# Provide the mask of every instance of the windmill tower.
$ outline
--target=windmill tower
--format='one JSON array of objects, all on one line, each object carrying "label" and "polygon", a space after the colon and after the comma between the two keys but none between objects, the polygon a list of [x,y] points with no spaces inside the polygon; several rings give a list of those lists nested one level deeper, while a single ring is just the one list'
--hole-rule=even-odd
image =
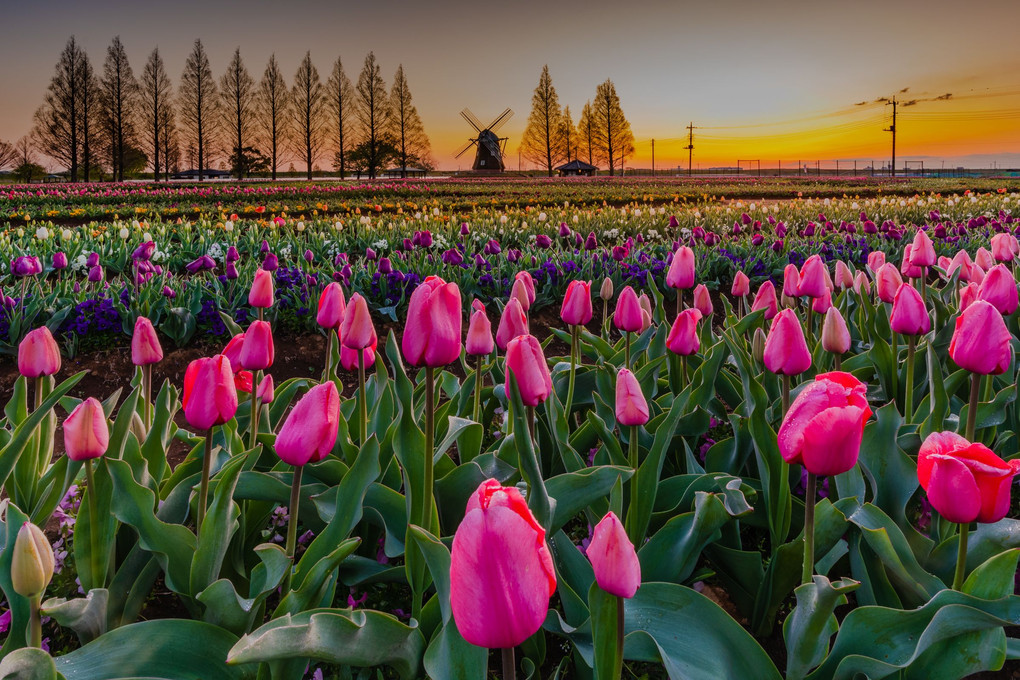
[{"label": "windmill tower", "polygon": [[513,116],[512,110],[508,108],[487,126],[483,126],[470,110],[465,108],[460,114],[477,133],[477,137],[470,138],[466,146],[461,149],[454,157],[458,158],[467,152],[473,145],[477,148],[474,162],[472,166],[473,171],[485,173],[496,173],[505,171],[503,159],[507,138],[500,138],[496,132]]}]

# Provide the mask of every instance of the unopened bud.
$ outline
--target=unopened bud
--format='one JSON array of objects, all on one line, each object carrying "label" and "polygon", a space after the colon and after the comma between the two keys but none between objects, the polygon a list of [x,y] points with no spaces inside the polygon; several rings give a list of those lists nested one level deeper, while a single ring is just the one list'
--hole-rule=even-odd
[{"label": "unopened bud", "polygon": [[41,529],[29,522],[25,522],[18,533],[13,550],[11,568],[11,579],[14,590],[20,595],[27,598],[38,597],[44,592],[52,577],[54,569],[54,554],[51,546]]},{"label": "unopened bud", "polygon": [[753,358],[759,365],[762,361],[763,363],[766,338],[766,335],[763,329],[759,327],[756,330],[753,336],[751,345]]},{"label": "unopened bud", "polygon": [[614,293],[614,288],[612,280],[608,277],[605,277],[601,285],[600,292],[600,297],[605,301],[612,300]]}]

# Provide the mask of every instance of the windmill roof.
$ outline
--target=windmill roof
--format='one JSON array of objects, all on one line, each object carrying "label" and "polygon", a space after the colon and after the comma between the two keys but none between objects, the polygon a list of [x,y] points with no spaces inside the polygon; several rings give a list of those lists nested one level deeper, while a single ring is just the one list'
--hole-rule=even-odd
[{"label": "windmill roof", "polygon": [[597,167],[576,159],[572,161],[556,168],[558,171],[581,170],[597,170]]}]

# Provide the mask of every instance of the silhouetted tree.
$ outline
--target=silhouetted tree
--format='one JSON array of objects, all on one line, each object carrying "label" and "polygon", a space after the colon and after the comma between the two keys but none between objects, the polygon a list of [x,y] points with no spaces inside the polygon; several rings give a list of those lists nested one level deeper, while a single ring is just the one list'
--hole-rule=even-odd
[{"label": "silhouetted tree", "polygon": [[206,52],[200,40],[196,40],[192,51],[187,59],[179,88],[179,108],[188,143],[197,147],[198,180],[205,178],[203,172],[209,165],[208,159],[211,154],[211,146],[215,142],[216,122],[217,89]]},{"label": "silhouetted tree", "polygon": [[395,152],[395,159],[401,170],[401,177],[406,178],[408,164],[415,164],[425,169],[431,169],[432,165],[430,141],[424,130],[422,121],[413,103],[412,97],[402,65],[398,66],[390,93],[389,100],[391,111],[389,122],[388,136],[392,141]]},{"label": "silhouetted tree", "polygon": [[269,147],[269,162],[272,179],[276,180],[279,161],[279,142],[286,137],[289,102],[289,94],[285,80],[280,70],[274,54],[270,58],[259,85],[259,93],[256,99],[256,118],[263,142]]},{"label": "silhouetted tree", "polygon": [[569,106],[564,108],[558,127],[558,138],[562,151],[562,156],[568,163],[576,158],[578,151],[578,134],[571,117]]},{"label": "silhouetted tree", "polygon": [[107,51],[101,83],[101,105],[109,137],[107,141],[111,152],[111,172],[115,181],[124,181],[124,172],[125,154],[128,146],[135,143],[135,128],[133,120],[138,94],[138,84],[134,76],[123,44],[118,35],[113,40]]},{"label": "silhouetted tree", "polygon": [[244,65],[238,47],[235,52],[226,72],[220,82],[220,87],[225,125],[232,133],[233,138],[231,160],[232,169],[237,179],[241,179],[250,171],[245,162],[249,156],[243,150],[250,148],[250,140],[252,123],[254,88],[254,81]]},{"label": "silhouetted tree", "polygon": [[604,83],[600,84],[597,89],[591,115],[594,132],[594,144],[598,157],[604,160],[608,165],[610,176],[614,175],[616,167],[623,167],[626,157],[634,152],[634,139],[628,122],[622,110],[619,99],[612,81],[607,79]]},{"label": "silhouetted tree", "polygon": [[592,112],[591,101],[585,102],[578,124],[577,130],[578,144],[578,153],[583,156],[587,156],[587,161],[589,165],[595,165],[597,160],[596,137]]},{"label": "silhouetted tree", "polygon": [[18,158],[18,152],[14,144],[0,139],[0,170],[14,165]]},{"label": "silhouetted tree", "polygon": [[310,52],[306,52],[295,76],[291,97],[294,120],[294,136],[295,145],[305,161],[307,179],[312,179],[313,165],[321,149],[323,139],[324,113],[323,87],[316,68],[310,59]]},{"label": "silhouetted tree", "polygon": [[387,125],[390,114],[390,108],[384,80],[381,76],[381,71],[372,51],[366,57],[356,88],[356,105],[355,109],[360,141],[358,147],[360,151],[359,157],[363,163],[363,168],[370,178],[374,179],[387,160],[386,147],[393,148],[392,140],[388,139],[386,133]]},{"label": "silhouetted tree", "polygon": [[60,55],[43,104],[34,114],[33,138],[41,151],[69,169],[70,180],[77,183],[79,176],[79,163],[82,144],[81,129],[81,110],[85,54],[73,35],[68,41]]},{"label": "silhouetted tree", "polygon": [[102,167],[97,161],[98,154],[94,155],[103,118],[103,109],[101,84],[94,72],[87,54],[82,51],[81,69],[82,73],[81,88],[81,103],[79,109],[80,118],[79,125],[82,141],[82,177],[84,182],[89,182],[94,168],[102,178]]},{"label": "silhouetted tree", "polygon": [[335,147],[333,167],[340,172],[341,179],[345,178],[353,135],[354,88],[343,67],[339,57],[334,64],[331,75],[327,82],[325,95],[326,103],[331,119],[330,129]]},{"label": "silhouetted tree", "polygon": [[172,84],[166,73],[164,62],[157,48],[153,50],[148,59],[141,75],[139,96],[140,108],[139,114],[141,128],[140,141],[142,150],[150,157],[154,175],[154,181],[160,181],[165,143],[163,136],[164,118],[172,117]]},{"label": "silhouetted tree", "polygon": [[538,85],[533,93],[532,102],[532,109],[521,141],[520,152],[524,158],[545,168],[549,177],[553,176],[553,170],[560,157],[559,128],[562,116],[562,112],[556,91],[552,84],[547,64],[543,68]]}]

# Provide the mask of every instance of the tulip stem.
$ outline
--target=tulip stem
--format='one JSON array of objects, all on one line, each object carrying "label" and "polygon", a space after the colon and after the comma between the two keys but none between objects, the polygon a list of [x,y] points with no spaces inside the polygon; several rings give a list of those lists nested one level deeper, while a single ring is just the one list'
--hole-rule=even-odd
[{"label": "tulip stem", "polygon": [[100,588],[105,587],[105,565],[100,552],[98,529],[99,518],[96,503],[96,497],[97,491],[95,483],[92,459],[86,459],[85,466],[89,515],[89,539],[90,551],[89,560],[92,571],[92,588]]},{"label": "tulip stem", "polygon": [[258,389],[262,379],[262,371],[256,371],[253,377],[253,381],[250,398],[251,407],[249,442],[249,449],[253,449],[256,445],[259,422]]},{"label": "tulip stem", "polygon": [[815,473],[807,472],[807,485],[805,497],[804,555],[801,584],[809,583],[812,579],[814,567],[814,520],[817,479]]},{"label": "tulip stem", "polygon": [[570,368],[566,401],[564,405],[564,412],[568,419],[571,411],[575,386],[576,361],[579,353],[578,343],[579,345],[579,326],[571,325],[571,341]]},{"label": "tulip stem", "polygon": [[958,526],[960,530],[959,535],[958,554],[953,586],[954,590],[960,591],[963,585],[966,571],[966,566],[968,542],[969,531],[970,527],[969,523],[962,523]]},{"label": "tulip stem", "polygon": [[629,464],[636,473],[638,465],[638,426],[631,426],[628,453],[628,460]]},{"label": "tulip stem", "polygon": [[151,426],[152,414],[153,409],[151,399],[152,377],[152,369],[151,364],[142,365],[142,383],[144,399],[143,404],[143,420],[147,434]]},{"label": "tulip stem", "polygon": [[603,299],[603,311],[601,327],[601,331],[600,336],[605,337],[607,319],[608,317],[608,300]]},{"label": "tulip stem", "polygon": [[631,363],[631,334],[629,331],[625,333],[625,367],[630,369]]},{"label": "tulip stem", "polygon": [[891,378],[891,401],[895,404],[897,400],[898,392],[898,334],[894,331],[892,334],[892,350],[893,368]]},{"label": "tulip stem", "polygon": [[41,603],[42,593],[29,597],[30,614],[29,619],[29,638],[28,647],[41,648],[42,637],[41,626]]},{"label": "tulip stem", "polygon": [[534,446],[535,442],[535,406],[525,406],[528,428],[528,432]]},{"label": "tulip stem", "polygon": [[38,410],[41,406],[43,401],[43,386],[44,376],[37,376],[34,380],[34,410]]},{"label": "tulip stem", "polygon": [[200,535],[201,527],[205,516],[208,492],[211,463],[212,449],[212,428],[210,427],[206,434],[202,474],[200,486],[196,519],[196,535]]},{"label": "tulip stem", "polygon": [[910,335],[907,339],[907,354],[904,419],[908,424],[913,416],[913,397],[914,375],[914,360],[916,340],[916,336]]},{"label": "tulip stem", "polygon": [[806,322],[806,339],[809,350],[810,351],[813,345],[813,307],[812,303],[807,303]]},{"label": "tulip stem", "polygon": [[971,379],[970,398],[965,433],[965,437],[969,443],[973,441],[975,434],[977,410],[981,385],[981,378],[980,374],[973,373]]},{"label": "tulip stem", "polygon": [[422,494],[421,526],[429,531],[433,531],[431,516],[434,480],[434,445],[435,423],[435,389],[434,366],[425,366],[425,434],[424,479]]},{"label": "tulip stem", "polygon": [[677,289],[677,314],[678,316],[683,309],[683,289]]},{"label": "tulip stem", "polygon": [[926,307],[926,266],[922,266],[921,269],[922,273],[920,279],[920,291],[922,302]]},{"label": "tulip stem", "polygon": [[514,652],[514,648],[510,647],[502,648],[502,651],[503,680],[513,680],[516,678],[516,674]]},{"label": "tulip stem", "polygon": [[681,355],[680,359],[681,363],[681,367],[682,383],[681,390],[687,387],[689,383],[688,370],[687,355]]},{"label": "tulip stem", "polygon": [[292,483],[290,498],[288,528],[286,543],[286,555],[293,561],[296,550],[297,528],[299,512],[300,494],[301,482],[303,470],[303,466],[295,466]]},{"label": "tulip stem", "polygon": [[785,416],[789,409],[790,405],[790,376],[786,374],[782,374],[782,415]]},{"label": "tulip stem", "polygon": [[336,333],[333,329],[327,329],[327,340],[326,353],[325,368],[327,379],[333,375],[332,358],[332,352],[334,340]]},{"label": "tulip stem", "polygon": [[366,380],[365,376],[364,353],[364,349],[358,349],[358,355],[359,407],[359,433],[360,443],[363,447],[367,439],[367,397],[365,391],[365,386]]},{"label": "tulip stem", "polygon": [[625,616],[625,598],[616,595],[617,606],[616,611],[617,619],[616,624],[616,666],[612,678],[618,680],[622,680],[622,672],[624,656]]},{"label": "tulip stem", "polygon": [[834,369],[837,371],[841,371],[842,355],[840,354],[834,354]]},{"label": "tulip stem", "polygon": [[483,365],[483,355],[479,355],[476,360],[474,395],[473,409],[472,413],[474,422],[480,422],[481,412],[481,394],[483,386],[483,381],[484,377],[482,373]]}]

